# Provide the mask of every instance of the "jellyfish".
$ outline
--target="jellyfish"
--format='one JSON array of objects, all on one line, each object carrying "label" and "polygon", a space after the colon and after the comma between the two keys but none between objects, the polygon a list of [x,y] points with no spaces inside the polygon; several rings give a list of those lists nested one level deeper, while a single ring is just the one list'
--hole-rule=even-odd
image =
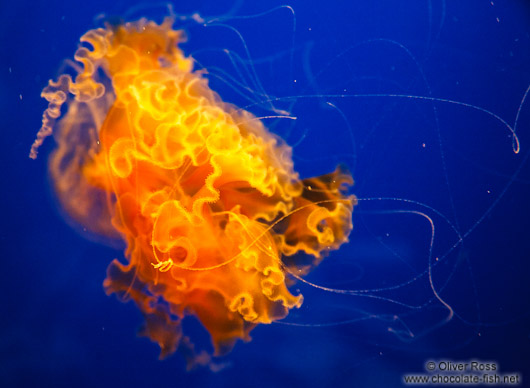
[{"label": "jellyfish", "polygon": [[[350,173],[341,165],[328,174],[302,180],[294,169],[291,148],[278,136],[267,129],[261,119],[248,111],[223,101],[209,86],[206,70],[195,70],[193,58],[184,54],[179,45],[187,39],[184,31],[173,29],[174,18],[168,17],[160,24],[144,19],[91,30],[81,37],[81,44],[75,54],[75,77],[65,73],[44,87],[42,95],[49,103],[29,157],[35,158],[44,139],[53,133],[57,144],[49,159],[49,171],[60,205],[71,219],[94,234],[125,242],[124,259],[111,261],[103,289],[124,301],[132,300],[146,319],[140,333],[160,346],[162,359],[178,351],[186,357],[189,366],[210,362],[211,356],[227,355],[238,340],[249,341],[252,328],[285,318],[290,310],[301,306],[303,297],[288,290],[296,279],[312,270],[330,250],[337,249],[348,240],[356,198],[347,191],[353,183]],[[195,351],[193,342],[183,328],[182,321],[187,316],[195,316],[210,335],[213,355]]]}]

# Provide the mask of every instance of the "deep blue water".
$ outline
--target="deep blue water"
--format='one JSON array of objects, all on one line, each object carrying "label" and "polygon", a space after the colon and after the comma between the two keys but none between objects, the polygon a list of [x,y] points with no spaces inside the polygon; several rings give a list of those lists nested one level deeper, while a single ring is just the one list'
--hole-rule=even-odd
[{"label": "deep blue water", "polygon": [[[81,34],[98,25],[97,15],[119,16],[133,20],[145,15],[160,22],[167,8],[134,1],[88,1],[2,1],[0,5],[0,100],[2,108],[1,275],[0,387],[100,387],[113,386],[178,387],[398,387],[407,373],[424,373],[425,362],[482,360],[498,363],[499,374],[520,373],[524,386],[530,386],[530,283],[528,279],[530,252],[530,105],[523,99],[530,82],[530,8],[525,1],[496,2],[447,0],[415,1],[280,1],[242,2],[208,0],[173,4],[175,13],[221,19],[208,27],[186,22],[190,40],[183,48],[210,71],[211,85],[226,101],[252,106],[260,116],[271,106],[254,103],[272,98],[275,108],[287,110],[297,120],[271,119],[266,123],[292,146],[297,170],[305,177],[332,171],[339,162],[348,166],[356,182],[352,191],[361,199],[354,212],[354,228],[348,244],[332,254],[306,278],[311,284],[351,293],[330,292],[304,283],[292,287],[305,295],[304,305],[281,322],[255,328],[251,343],[239,343],[225,361],[231,365],[216,374],[203,369],[187,372],[179,355],[160,362],[156,345],[134,336],[142,318],[132,304],[123,304],[103,293],[102,284],[108,263],[123,253],[87,240],[64,222],[47,179],[46,161],[54,141],[47,139],[36,162],[26,157],[47,103],[39,96],[48,79],[57,76],[64,59],[72,57]],[[514,153],[514,130],[520,141],[520,153]],[[234,54],[232,63],[222,49]]]}]

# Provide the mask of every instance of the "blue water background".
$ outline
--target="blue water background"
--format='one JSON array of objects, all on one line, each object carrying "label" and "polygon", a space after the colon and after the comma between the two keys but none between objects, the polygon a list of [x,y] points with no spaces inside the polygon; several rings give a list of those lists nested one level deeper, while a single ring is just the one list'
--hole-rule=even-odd
[{"label": "blue water background", "polygon": [[[299,283],[291,290],[305,294],[305,304],[283,322],[256,327],[251,343],[239,343],[224,361],[230,365],[216,374],[202,368],[188,373],[179,355],[159,362],[157,346],[134,335],[143,320],[134,306],[104,295],[102,284],[108,263],[123,252],[91,242],[63,221],[48,180],[46,162],[54,141],[47,139],[36,162],[27,156],[47,103],[39,95],[49,78],[56,77],[64,59],[72,57],[81,34],[98,25],[97,15],[120,16],[133,20],[144,15],[161,21],[167,8],[134,1],[1,1],[0,6],[0,104],[2,108],[1,199],[0,243],[1,251],[0,386],[13,387],[400,387],[404,373],[423,373],[427,360],[468,361],[474,359],[497,362],[501,373],[520,373],[527,385],[530,378],[530,283],[528,279],[530,264],[530,106],[522,101],[530,80],[530,8],[525,1],[496,2],[447,0],[415,1],[263,1],[257,2],[201,1],[172,4],[176,14],[221,18],[207,29],[188,22],[189,42],[183,47],[211,72],[211,85],[225,100],[250,107],[257,115],[278,115],[282,109],[297,119],[266,119],[271,129],[292,145],[296,169],[305,177],[327,173],[343,162],[357,181],[352,190],[361,200],[354,213],[355,227],[348,244],[328,257],[306,280],[334,290],[364,290],[350,295]],[[517,131],[521,147],[516,155],[510,128]],[[234,53],[232,62],[222,50]]]}]

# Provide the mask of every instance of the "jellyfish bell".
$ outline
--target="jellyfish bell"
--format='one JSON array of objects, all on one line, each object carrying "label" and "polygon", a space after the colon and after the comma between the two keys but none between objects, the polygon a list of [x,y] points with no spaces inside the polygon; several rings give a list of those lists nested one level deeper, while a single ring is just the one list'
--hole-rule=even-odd
[{"label": "jellyfish bell", "polygon": [[[319,177],[301,179],[294,169],[290,148],[283,139],[269,131],[259,117],[244,109],[225,102],[210,88],[203,70],[195,70],[192,57],[186,56],[179,46],[185,38],[183,31],[173,28],[174,18],[169,16],[160,24],[144,19],[87,31],[74,57],[78,64],[75,79],[68,74],[60,75],[57,81],[51,80],[41,95],[50,103],[43,116],[43,124],[29,155],[34,159],[44,138],[53,132],[58,145],[50,157],[50,171],[56,193],[65,212],[84,227],[108,237],[120,236],[126,244],[125,264],[116,259],[109,266],[104,286],[106,292],[135,302],[145,318],[145,325],[141,333],[160,345],[162,358],[182,347],[190,365],[204,362],[204,353],[196,353],[180,323],[185,316],[194,315],[211,336],[214,357],[227,354],[238,340],[250,340],[249,332],[260,323],[268,324],[285,317],[291,309],[301,307],[303,297],[289,292],[287,276],[292,272],[306,273],[321,260],[323,254],[345,243],[352,227],[351,216],[356,199],[345,190],[354,183],[349,173],[341,168]],[[297,262],[297,252],[304,252],[315,258],[311,264]],[[61,118],[60,111],[64,104],[67,110]]]}]

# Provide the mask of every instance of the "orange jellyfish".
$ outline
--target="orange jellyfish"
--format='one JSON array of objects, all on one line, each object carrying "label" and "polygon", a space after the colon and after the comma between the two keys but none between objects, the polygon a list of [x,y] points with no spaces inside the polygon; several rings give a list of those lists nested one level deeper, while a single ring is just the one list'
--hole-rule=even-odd
[{"label": "orange jellyfish", "polygon": [[[251,113],[223,101],[209,86],[205,70],[194,70],[193,59],[184,55],[178,44],[185,40],[185,32],[173,29],[173,18],[167,18],[160,25],[145,19],[88,31],[81,39],[82,44],[75,53],[75,79],[64,73],[41,92],[50,104],[44,113],[42,125],[29,155],[34,159],[44,139],[53,132],[57,145],[49,160],[50,175],[61,206],[72,219],[90,231],[106,237],[122,239],[125,243],[124,263],[114,260],[108,268],[104,286],[107,294],[115,294],[123,300],[133,300],[146,318],[141,334],[160,345],[162,358],[180,350],[188,359],[189,364],[210,362],[210,354],[195,352],[192,340],[182,331],[182,320],[189,315],[195,316],[210,334],[215,356],[227,354],[239,339],[248,341],[250,331],[260,323],[267,324],[285,317],[291,309],[302,305],[302,295],[293,295],[288,288],[298,276],[305,274],[320,261],[327,251],[337,248],[346,241],[352,226],[351,218],[356,199],[345,191],[354,181],[341,167],[327,175],[301,180],[293,167],[291,148],[264,126],[261,120]],[[61,118],[62,105],[68,108]]]}]

